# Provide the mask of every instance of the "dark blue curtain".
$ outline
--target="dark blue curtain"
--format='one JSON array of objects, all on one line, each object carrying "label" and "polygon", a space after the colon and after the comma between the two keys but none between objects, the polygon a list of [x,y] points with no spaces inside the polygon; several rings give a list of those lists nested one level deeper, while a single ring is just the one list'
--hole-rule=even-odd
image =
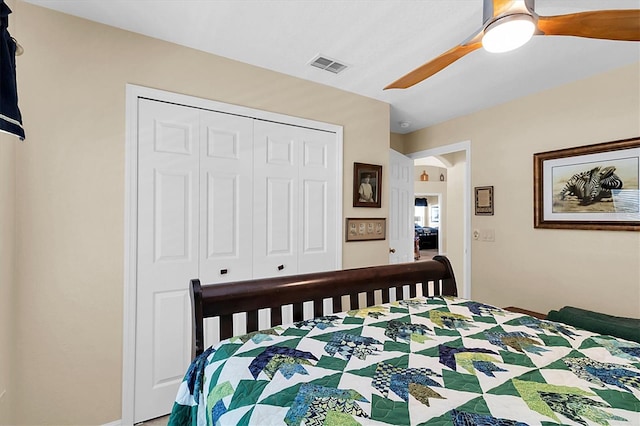
[{"label": "dark blue curtain", "polygon": [[20,111],[18,107],[18,99],[16,77],[15,55],[17,45],[15,41],[8,32],[8,17],[11,12],[10,8],[5,4],[4,0],[0,0],[0,105],[0,131],[4,131],[17,136],[24,141],[25,134],[22,125],[22,119]]}]

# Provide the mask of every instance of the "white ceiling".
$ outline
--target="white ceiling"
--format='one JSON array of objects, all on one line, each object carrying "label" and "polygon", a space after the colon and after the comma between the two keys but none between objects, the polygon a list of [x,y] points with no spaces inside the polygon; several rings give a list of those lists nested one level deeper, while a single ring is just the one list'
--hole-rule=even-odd
[{"label": "white ceiling", "polygon": [[[406,133],[524,96],[632,63],[640,61],[640,43],[597,40],[571,37],[536,37],[524,47],[510,53],[490,54],[481,49],[468,55],[429,79],[409,89],[383,91],[383,87],[415,68],[463,41],[482,26],[482,0],[108,0],[24,0],[31,3],[164,40],[380,100],[391,104],[391,131]],[[554,15],[588,10],[640,8],[640,0],[536,0],[536,12],[541,15]],[[350,67],[338,75],[307,65],[319,53],[346,64]],[[410,122],[410,127],[400,128],[400,121]]]}]

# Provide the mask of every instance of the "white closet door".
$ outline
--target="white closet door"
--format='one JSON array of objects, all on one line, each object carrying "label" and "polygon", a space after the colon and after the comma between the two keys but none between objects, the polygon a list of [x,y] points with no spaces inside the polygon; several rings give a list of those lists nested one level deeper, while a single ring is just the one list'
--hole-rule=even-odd
[{"label": "white closet door", "polygon": [[336,199],[338,167],[336,160],[336,138],[334,133],[264,121],[255,121],[254,129],[254,277],[262,277],[331,270],[336,269],[338,264],[336,252],[337,240],[337,203]]},{"label": "white closet door", "polygon": [[298,272],[297,260],[299,200],[298,187],[299,145],[295,134],[291,131],[296,127],[256,120],[254,124],[254,191],[253,204],[254,222],[253,239],[254,277],[268,277],[294,274]]},{"label": "white closet door", "polygon": [[[335,134],[180,105],[138,98],[137,173],[137,226],[135,338],[134,419],[136,423],[167,414],[171,408],[184,374],[191,360],[192,316],[188,287],[190,279],[199,278],[205,283],[239,280],[333,269],[338,267],[338,207],[341,201],[338,189],[339,164]],[[208,325],[216,319],[208,319],[205,325],[205,342],[212,343],[219,339]]]},{"label": "white closet door", "polygon": [[200,241],[200,271],[199,278],[206,283],[235,281],[253,278],[252,258],[253,200],[253,120],[249,118],[214,112],[202,111],[200,115],[201,140],[200,153],[201,196]]},{"label": "white closet door", "polygon": [[147,100],[139,100],[138,144],[138,226],[135,391],[135,423],[162,415],[170,410],[178,388],[191,357],[191,320],[188,284],[190,279],[198,276],[198,258],[199,174],[198,110]]},{"label": "white closet door", "polygon": [[338,167],[336,160],[336,139],[334,133],[302,128],[296,128],[296,137],[300,149],[299,186],[300,212],[298,242],[298,272],[303,273],[333,270],[337,269],[338,262],[336,248],[338,243],[336,230],[339,225],[337,221],[338,214],[335,196],[337,192]]}]

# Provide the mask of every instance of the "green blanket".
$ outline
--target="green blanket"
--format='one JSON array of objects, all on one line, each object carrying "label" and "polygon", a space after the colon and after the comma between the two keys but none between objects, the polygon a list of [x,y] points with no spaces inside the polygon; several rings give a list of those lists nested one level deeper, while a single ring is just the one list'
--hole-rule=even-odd
[{"label": "green blanket", "polygon": [[548,313],[547,319],[553,321],[560,322],[596,333],[605,334],[640,343],[640,319],[629,318],[613,316],[586,310],[574,307],[566,306],[557,311],[553,310]]}]

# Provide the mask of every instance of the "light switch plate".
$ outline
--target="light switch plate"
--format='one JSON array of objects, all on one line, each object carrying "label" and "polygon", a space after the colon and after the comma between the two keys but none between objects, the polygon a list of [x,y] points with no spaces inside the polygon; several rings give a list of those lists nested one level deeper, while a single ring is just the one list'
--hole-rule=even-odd
[{"label": "light switch plate", "polygon": [[494,242],[495,240],[495,230],[493,229],[483,229],[481,230],[480,231],[480,237],[482,241],[489,242]]}]

